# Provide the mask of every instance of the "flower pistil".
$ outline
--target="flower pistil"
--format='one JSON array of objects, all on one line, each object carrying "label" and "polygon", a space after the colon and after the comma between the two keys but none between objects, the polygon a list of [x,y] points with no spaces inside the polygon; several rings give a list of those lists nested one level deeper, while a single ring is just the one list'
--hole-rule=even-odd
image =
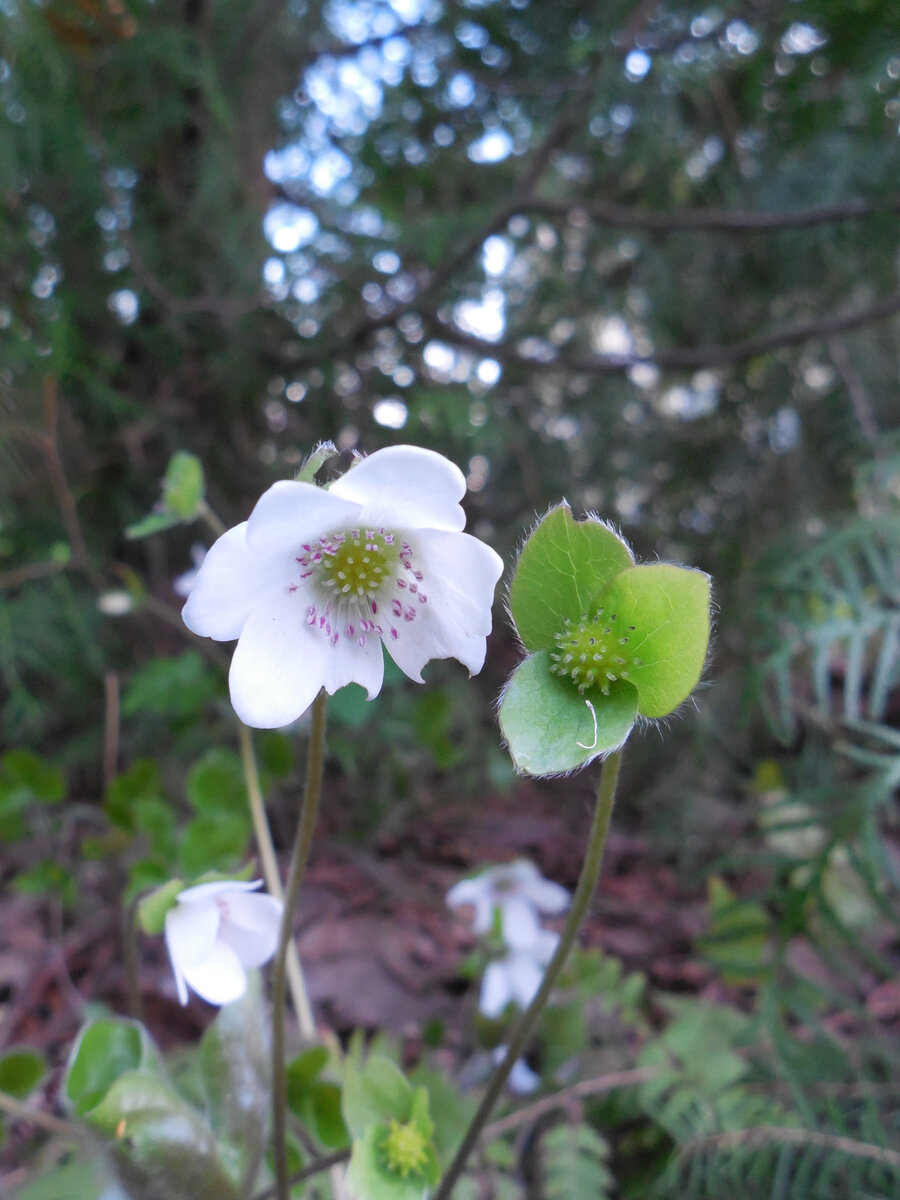
[{"label": "flower pistil", "polygon": [[[301,569],[300,580],[309,580],[317,603],[306,606],[306,621],[309,626],[319,628],[335,647],[344,635],[364,647],[370,634],[398,639],[398,623],[415,621],[418,606],[427,604],[427,596],[421,586],[425,576],[413,566],[414,552],[409,542],[382,528],[377,530],[356,528],[347,531],[331,533],[311,543],[303,543],[296,560]],[[289,591],[296,591],[300,584],[291,584]]]}]

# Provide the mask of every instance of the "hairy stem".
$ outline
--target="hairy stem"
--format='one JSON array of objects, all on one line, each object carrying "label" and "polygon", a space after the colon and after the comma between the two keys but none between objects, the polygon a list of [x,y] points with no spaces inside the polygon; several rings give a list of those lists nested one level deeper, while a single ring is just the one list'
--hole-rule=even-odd
[{"label": "hairy stem", "polygon": [[290,1186],[287,1157],[287,1118],[284,1008],[286,993],[287,952],[293,937],[293,918],[311,847],[320,801],[325,756],[326,694],[323,689],[313,702],[305,788],[284,893],[284,912],[272,976],[273,1130],[278,1200],[289,1200]]},{"label": "hairy stem", "polygon": [[[250,812],[264,878],[268,892],[278,899],[284,899],[280,875],[265,808],[253,746],[251,732],[245,724],[239,723],[238,728],[242,762]],[[287,947],[286,979],[303,1040],[312,1041],[316,1036],[316,1028],[295,941],[291,938]]]},{"label": "hairy stem", "polygon": [[607,758],[603,767],[585,858],[570,910],[556,950],[547,968],[540,986],[531,1003],[522,1015],[509,1041],[505,1057],[492,1076],[480,1105],[432,1200],[447,1200],[478,1140],[492,1110],[500,1096],[513,1067],[522,1054],[576,939],[598,880],[616,791],[622,751],[618,749]]}]

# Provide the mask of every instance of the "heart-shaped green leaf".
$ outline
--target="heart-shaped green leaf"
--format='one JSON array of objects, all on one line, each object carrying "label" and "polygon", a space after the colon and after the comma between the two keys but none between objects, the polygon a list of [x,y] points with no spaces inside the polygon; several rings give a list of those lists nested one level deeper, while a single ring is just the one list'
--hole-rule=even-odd
[{"label": "heart-shaped green leaf", "polygon": [[593,517],[576,522],[567,503],[563,503],[550,511],[537,526],[527,540],[519,558],[510,593],[510,606],[517,630],[526,649],[531,652],[553,647],[555,637],[563,628],[567,619],[579,621],[599,591],[621,571],[634,565],[630,548],[607,526]]},{"label": "heart-shaped green leaf", "polygon": [[526,658],[514,672],[502,697],[499,714],[501,728],[517,770],[528,774],[542,776],[567,772],[622,744],[633,725],[637,711],[637,691],[630,683],[620,680],[610,685],[608,697],[595,691],[590,698],[581,695],[571,680],[550,674],[550,651],[543,650]]},{"label": "heart-shaped green leaf", "polygon": [[628,677],[638,689],[638,713],[655,719],[668,715],[684,701],[699,681],[708,649],[709,631],[710,579],[702,571],[663,564],[632,567],[623,571],[596,597],[595,605],[601,605],[607,614],[616,614],[618,625],[627,628],[628,645],[622,651],[626,658]]}]

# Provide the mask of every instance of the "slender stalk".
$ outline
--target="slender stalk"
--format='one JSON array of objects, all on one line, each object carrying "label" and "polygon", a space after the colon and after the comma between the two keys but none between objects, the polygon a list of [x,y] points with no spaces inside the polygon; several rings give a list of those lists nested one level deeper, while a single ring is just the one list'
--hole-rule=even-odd
[{"label": "slender stalk", "polygon": [[[278,899],[283,899],[283,892],[279,870],[266,813],[253,746],[251,732],[245,724],[239,723],[238,728],[242,761],[250,811],[263,874],[268,892]],[[286,975],[293,1005],[303,1039],[312,1042],[316,1036],[316,1028],[295,941],[292,937],[287,948]]]},{"label": "slender stalk", "polygon": [[293,918],[311,847],[318,812],[324,767],[326,718],[326,693],[322,690],[313,703],[305,789],[284,894],[284,912],[272,976],[273,1130],[277,1191],[278,1200],[290,1200],[290,1184],[287,1157],[287,1120],[284,1010],[285,1006],[287,950],[293,935]]},{"label": "slender stalk", "polygon": [[617,750],[607,758],[603,767],[584,863],[569,912],[556,950],[546,970],[540,986],[531,1003],[520,1018],[508,1044],[506,1055],[491,1078],[481,1103],[432,1200],[447,1200],[480,1136],[490,1114],[500,1096],[513,1067],[523,1052],[541,1011],[544,1007],[575,941],[599,877],[620,768],[622,750]]}]

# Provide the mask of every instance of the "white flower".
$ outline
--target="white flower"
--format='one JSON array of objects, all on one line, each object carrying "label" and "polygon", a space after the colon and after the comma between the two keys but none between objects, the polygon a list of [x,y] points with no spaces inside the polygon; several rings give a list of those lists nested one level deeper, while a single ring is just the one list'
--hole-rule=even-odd
[{"label": "white flower", "polygon": [[509,949],[526,951],[540,940],[541,930],[538,913],[557,914],[569,907],[570,895],[565,888],[544,878],[530,861],[521,859],[511,863],[492,867],[475,876],[461,881],[449,890],[445,901],[452,906],[468,904],[475,907],[474,932],[481,934],[488,933],[493,927],[495,909],[500,911],[500,934]]},{"label": "white flower", "polygon": [[202,565],[207,553],[206,547],[199,543],[195,543],[191,546],[190,553],[193,566],[175,578],[172,583],[172,588],[176,594],[186,598],[192,590],[198,576],[199,570]]},{"label": "white flower", "polygon": [[539,930],[538,935],[526,948],[511,950],[504,956],[489,963],[483,978],[479,999],[479,1008],[484,1015],[490,1018],[498,1018],[510,1003],[522,1009],[527,1008],[539,988],[546,967],[553,955],[560,937],[551,931]]},{"label": "white flower", "polygon": [[283,910],[282,902],[267,894],[251,894],[263,884],[261,880],[250,882],[230,880],[201,884],[182,891],[177,897],[178,904],[165,915],[165,937],[181,1003],[188,1003],[188,986],[210,1003],[220,1006],[241,998],[247,988],[246,969],[261,966],[273,956],[277,947]]},{"label": "white flower", "polygon": [[[515,1094],[531,1094],[540,1086],[540,1076],[531,1069],[523,1058],[518,1058],[514,1064],[510,1072],[507,1082],[508,1089]],[[496,1066],[504,1059],[507,1049],[506,1045],[499,1045],[494,1050],[492,1054],[493,1061]]]},{"label": "white flower", "polygon": [[433,658],[458,658],[474,675],[483,666],[494,589],[503,569],[496,552],[462,531],[466,520],[459,502],[466,490],[460,469],[436,453],[407,445],[382,449],[364,459],[326,489],[302,482],[281,481],[260,498],[249,518],[220,537],[206,556],[182,613],[191,631],[220,640],[239,639],[230,670],[231,701],[244,723],[263,728],[284,726],[303,714],[323,686],[330,694],[351,682],[362,684],[371,700],[379,693],[383,678],[383,644],[399,667],[411,678],[422,683],[421,668]]}]

